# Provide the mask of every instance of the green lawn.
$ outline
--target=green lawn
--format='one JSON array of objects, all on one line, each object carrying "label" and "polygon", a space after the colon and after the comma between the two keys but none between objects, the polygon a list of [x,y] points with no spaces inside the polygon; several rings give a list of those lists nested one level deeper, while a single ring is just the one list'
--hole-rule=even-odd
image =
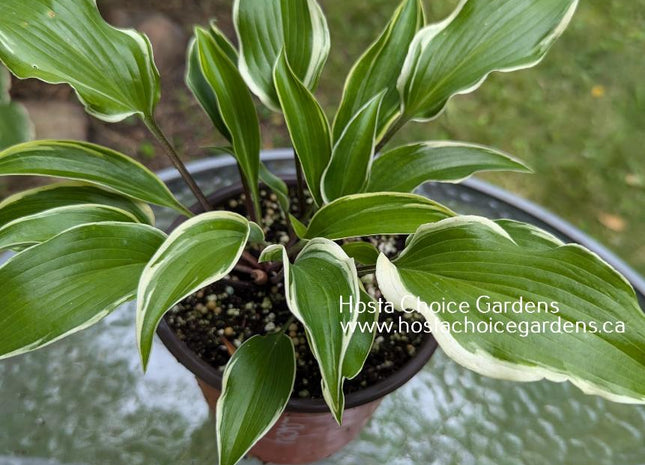
[{"label": "green lawn", "polygon": [[[396,140],[400,142],[417,140],[448,139],[476,142],[501,148],[526,161],[535,171],[534,175],[508,174],[487,175],[482,177],[547,207],[609,246],[639,270],[645,273],[645,116],[645,0],[617,1],[583,0],[570,27],[543,62],[537,68],[508,74],[495,74],[475,93],[454,98],[443,115],[437,121],[408,126]],[[321,0],[331,27],[333,50],[319,92],[320,100],[331,109],[339,98],[339,79],[345,76],[355,58],[380,30],[397,3],[390,0]],[[453,0],[425,1],[429,20],[440,20],[459,2]]]}]

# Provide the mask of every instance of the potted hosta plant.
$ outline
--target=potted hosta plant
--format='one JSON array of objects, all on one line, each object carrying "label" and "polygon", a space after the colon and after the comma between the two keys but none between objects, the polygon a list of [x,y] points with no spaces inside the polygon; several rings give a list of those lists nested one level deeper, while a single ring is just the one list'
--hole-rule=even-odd
[{"label": "potted hosta plant", "polygon": [[[332,124],[313,95],[331,46],[326,21],[316,0],[235,0],[236,48],[215,25],[197,27],[188,52],[187,84],[230,146],[224,148],[237,160],[242,184],[208,199],[191,176],[153,115],[161,93],[150,41],[136,31],[115,29],[103,21],[93,0],[4,0],[0,6],[0,60],[18,77],[72,85],[90,115],[112,123],[136,114],[159,140],[198,201],[192,209],[181,204],[155,175],[131,158],[107,148],[79,141],[41,140],[14,145],[0,152],[0,175],[34,175],[68,179],[8,197],[0,205],[0,248],[18,252],[0,267],[0,359],[38,349],[95,323],[128,300],[137,299],[136,334],[144,370],[158,329],[171,351],[198,376],[202,389],[215,410],[219,464],[233,465],[250,451],[264,460],[299,464],[329,455],[353,438],[384,395],[402,384],[427,361],[435,347],[432,339],[403,342],[408,357],[402,362],[386,357],[370,366],[370,359],[382,341],[376,323],[401,311],[401,322],[414,321],[429,329],[443,350],[458,363],[484,375],[516,381],[569,381],[588,393],[620,402],[645,403],[645,318],[630,284],[598,256],[578,245],[565,243],[529,224],[461,215],[412,191],[425,181],[456,182],[484,169],[528,171],[522,163],[495,149],[460,142],[430,141],[386,149],[388,142],[407,122],[436,119],[452,96],[474,91],[492,71],[512,71],[536,65],[570,22],[577,0],[466,0],[445,21],[427,25],[420,0],[404,0],[380,36],[353,66]],[[297,178],[281,180],[270,173],[260,159],[260,128],[252,93],[271,110],[284,115],[294,149]],[[182,215],[170,231],[156,229],[150,204],[172,208]],[[228,361],[222,374],[204,349],[214,344]]]}]

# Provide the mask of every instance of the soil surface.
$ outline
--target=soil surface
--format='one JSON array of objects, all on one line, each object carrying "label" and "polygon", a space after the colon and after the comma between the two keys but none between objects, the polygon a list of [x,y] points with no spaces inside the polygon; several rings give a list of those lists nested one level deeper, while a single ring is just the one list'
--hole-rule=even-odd
[{"label": "soil surface", "polygon": [[[309,348],[303,327],[298,321],[293,319],[285,301],[283,280],[279,276],[280,268],[268,271],[268,281],[264,284],[255,284],[247,271],[234,270],[225,279],[203,289],[176,305],[166,316],[167,323],[187,345],[205,361],[222,371],[234,350],[253,335],[272,333],[289,324],[285,332],[292,340],[296,349],[297,369],[294,396],[301,398],[322,398],[321,381],[318,365]],[[388,377],[397,371],[412,358],[427,336],[422,333],[396,333],[399,316],[411,322],[423,318],[416,314],[390,314],[383,312],[379,316],[380,322],[394,322],[394,329],[391,333],[384,330],[376,334],[374,345],[362,372],[355,379],[346,381],[344,389],[346,393],[354,392]],[[270,226],[266,231],[267,241],[274,243],[285,243],[289,241],[288,228],[274,194],[262,190],[263,211],[268,218]],[[376,237],[368,239],[387,255],[396,254],[404,245],[405,236],[390,237]],[[245,214],[243,194],[218,207]],[[372,274],[362,278],[367,291],[375,298],[381,297]],[[258,251],[248,250],[253,256],[258,256]],[[291,205],[297,207],[297,201],[293,199]],[[252,264],[247,261],[247,265],[252,269]]]}]

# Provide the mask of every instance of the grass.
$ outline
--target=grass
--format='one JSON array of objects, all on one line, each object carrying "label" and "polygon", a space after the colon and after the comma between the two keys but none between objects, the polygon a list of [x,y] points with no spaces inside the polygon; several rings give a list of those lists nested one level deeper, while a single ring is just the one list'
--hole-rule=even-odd
[{"label": "grass", "polygon": [[[509,74],[495,74],[475,93],[454,98],[443,115],[432,123],[414,124],[406,127],[394,141],[400,143],[421,140],[451,139],[486,144],[505,150],[526,161],[535,171],[534,176],[510,173],[480,176],[546,207],[609,246],[641,272],[645,272],[645,114],[645,0],[619,1],[589,0],[582,2],[570,27],[538,67]],[[340,96],[340,83],[359,54],[379,33],[397,3],[390,0],[320,0],[329,20],[332,37],[332,52],[317,96],[332,111]],[[458,2],[454,0],[425,1],[429,20],[436,21],[447,15]]]}]

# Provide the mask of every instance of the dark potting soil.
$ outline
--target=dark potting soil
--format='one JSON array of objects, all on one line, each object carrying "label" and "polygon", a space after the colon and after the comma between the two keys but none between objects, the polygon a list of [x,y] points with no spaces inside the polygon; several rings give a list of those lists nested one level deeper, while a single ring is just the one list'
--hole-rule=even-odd
[{"label": "dark potting soil", "polygon": [[[268,271],[268,281],[264,284],[256,284],[245,271],[234,270],[224,279],[195,293],[174,307],[166,316],[166,321],[180,339],[206,362],[222,371],[235,348],[254,335],[271,333],[287,324],[292,316],[285,301],[283,280],[271,281],[277,271]],[[362,371],[355,379],[345,381],[345,393],[355,392],[386,378],[396,372],[412,358],[428,336],[421,332],[399,332],[399,317],[410,323],[423,320],[419,314],[399,313],[391,314],[383,312],[379,315],[379,322],[384,324],[377,333],[373,347]],[[292,340],[296,350],[297,372],[293,395],[300,398],[322,398],[319,368],[308,346],[303,326],[295,319],[285,331]],[[265,224],[270,226],[265,232],[268,243],[285,243],[289,240],[287,224],[282,217],[276,196],[269,191],[262,190],[261,194]],[[404,245],[405,235],[367,238],[389,257],[396,254]],[[245,214],[243,194],[216,207]],[[372,274],[361,278],[366,289],[375,298],[381,297]],[[292,198],[292,213],[298,214],[298,201]],[[256,257],[260,251],[251,251]],[[392,331],[388,326],[391,322]]]}]

